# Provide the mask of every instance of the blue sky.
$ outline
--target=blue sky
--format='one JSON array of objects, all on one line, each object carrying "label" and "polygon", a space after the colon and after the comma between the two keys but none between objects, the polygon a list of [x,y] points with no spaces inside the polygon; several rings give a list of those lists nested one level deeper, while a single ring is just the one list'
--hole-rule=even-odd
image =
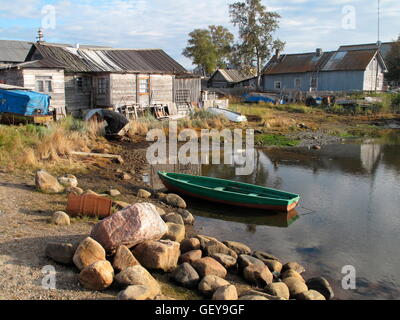
[{"label": "blue sky", "polygon": [[[205,28],[211,24],[223,25],[235,33],[236,29],[229,22],[228,6],[233,0],[107,0],[0,0],[0,39],[34,40],[38,29],[44,20],[45,25],[52,21],[47,14],[50,4],[55,10],[55,25],[45,29],[45,41],[53,42],[91,44],[125,48],[161,48],[188,68],[192,68],[190,61],[182,56],[181,53],[187,42],[189,32],[196,28]],[[286,42],[286,53],[314,51],[318,47],[328,50],[335,50],[342,44],[351,44],[377,41],[377,0],[262,0],[268,9],[280,13],[282,17],[277,37]],[[381,41],[390,41],[400,35],[400,0],[381,0]]]}]

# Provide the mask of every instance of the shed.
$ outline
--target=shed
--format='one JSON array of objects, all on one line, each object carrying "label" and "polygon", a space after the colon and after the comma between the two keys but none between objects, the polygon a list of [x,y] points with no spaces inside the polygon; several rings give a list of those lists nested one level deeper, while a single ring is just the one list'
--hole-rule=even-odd
[{"label": "shed", "polygon": [[217,69],[213,74],[208,81],[208,87],[215,88],[230,88],[234,87],[234,85],[245,80],[249,79],[254,78],[254,76],[246,74],[239,70],[235,69]]}]

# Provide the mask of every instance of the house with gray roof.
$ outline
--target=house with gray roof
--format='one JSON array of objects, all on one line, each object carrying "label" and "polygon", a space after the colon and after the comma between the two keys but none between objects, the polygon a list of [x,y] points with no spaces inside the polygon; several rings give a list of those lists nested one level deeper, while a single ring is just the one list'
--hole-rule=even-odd
[{"label": "house with gray roof", "polygon": [[0,82],[30,88],[37,91],[49,94],[52,98],[52,106],[77,116],[82,115],[88,108],[102,107],[115,109],[123,106],[132,105],[147,107],[157,104],[167,104],[194,102],[200,102],[200,77],[194,77],[181,65],[160,49],[119,49],[103,47],[73,47],[60,44],[51,44],[39,41],[31,46],[24,62],[0,69]]},{"label": "house with gray roof", "polygon": [[384,74],[388,71],[379,49],[357,49],[347,50],[342,47],[342,50],[327,52],[323,52],[319,49],[312,53],[292,54],[275,54],[267,64],[263,70],[262,74],[264,90],[279,92],[291,90],[305,91],[383,91]]},{"label": "house with gray roof", "polygon": [[246,74],[236,69],[217,69],[209,79],[208,82],[208,87],[213,88],[231,88],[235,86],[237,84],[244,81],[249,79],[254,78],[254,76]]}]

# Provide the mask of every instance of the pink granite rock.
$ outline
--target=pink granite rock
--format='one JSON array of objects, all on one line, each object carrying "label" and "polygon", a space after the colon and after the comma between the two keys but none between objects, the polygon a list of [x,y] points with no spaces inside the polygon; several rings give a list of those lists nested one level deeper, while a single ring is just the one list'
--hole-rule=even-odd
[{"label": "pink granite rock", "polygon": [[114,251],[118,246],[123,245],[130,248],[146,240],[159,240],[167,231],[167,227],[165,223],[161,218],[155,206],[150,203],[137,203],[117,212],[97,224],[92,228],[91,237],[100,243],[107,251]]}]

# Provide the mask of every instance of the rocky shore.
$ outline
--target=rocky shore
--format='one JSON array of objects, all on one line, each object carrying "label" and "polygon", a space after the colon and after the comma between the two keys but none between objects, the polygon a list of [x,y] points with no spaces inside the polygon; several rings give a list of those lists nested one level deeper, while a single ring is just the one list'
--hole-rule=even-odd
[{"label": "rocky shore", "polygon": [[[190,232],[190,227],[194,222],[195,217],[186,209],[186,202],[179,195],[158,193],[154,194],[148,190],[139,189],[136,196],[145,201],[131,204],[118,201],[113,202],[120,209],[108,217],[96,223],[86,238],[78,242],[55,242],[49,241],[43,249],[47,257],[57,263],[68,267],[76,274],[80,286],[95,292],[110,291],[115,298],[121,300],[167,300],[174,299],[165,292],[157,279],[160,275],[173,285],[192,291],[202,299],[223,300],[328,300],[335,296],[327,280],[321,277],[303,278],[304,267],[296,262],[284,263],[267,251],[255,251],[246,245],[233,239],[223,240]],[[36,187],[43,192],[59,193],[65,191],[79,194],[86,193],[77,186],[77,178],[70,175],[56,178],[45,172],[39,171],[36,176]],[[52,224],[69,227],[71,220],[67,213],[58,211],[53,213]],[[167,212],[163,208],[166,205],[174,211]]]}]

